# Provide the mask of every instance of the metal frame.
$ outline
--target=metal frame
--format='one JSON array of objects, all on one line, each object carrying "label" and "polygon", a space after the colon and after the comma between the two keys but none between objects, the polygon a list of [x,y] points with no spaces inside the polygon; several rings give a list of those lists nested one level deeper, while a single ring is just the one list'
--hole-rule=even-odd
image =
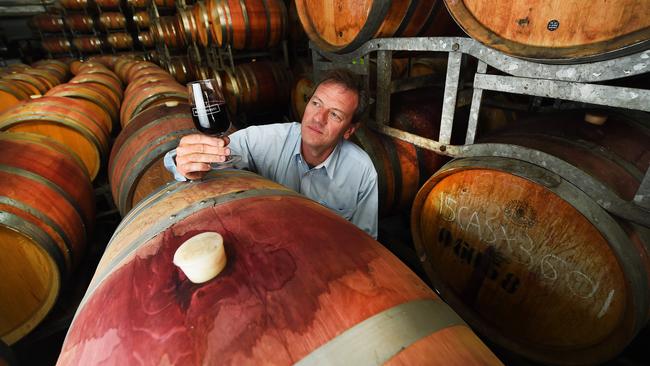
[{"label": "metal frame", "polygon": [[[310,42],[315,76],[326,69],[344,67],[364,76],[369,75],[370,69],[351,64],[353,60],[363,59],[368,61],[371,53],[376,52],[377,68],[377,87],[375,111],[375,120],[370,123],[371,127],[379,132],[452,157],[490,156],[510,157],[533,163],[560,175],[585,192],[607,211],[641,225],[650,227],[650,168],[646,173],[632,202],[621,199],[588,174],[553,156],[534,150],[512,145],[500,144],[474,144],[483,91],[487,90],[561,99],[571,101],[650,112],[650,90],[601,85],[595,83],[642,74],[650,72],[650,50],[640,52],[608,60],[582,64],[544,64],[516,58],[487,47],[470,38],[458,37],[375,38],[349,54],[335,54],[319,50]],[[445,82],[439,140],[429,139],[388,126],[390,114],[390,96],[393,92],[411,89],[428,82],[424,80],[391,81],[392,51],[441,52],[448,53],[447,72]],[[465,56],[471,56],[479,60],[471,91],[471,104],[467,131],[464,145],[450,145],[455,108],[464,104],[462,99],[468,95],[465,90],[459,90],[461,64]],[[490,66],[508,75],[488,74],[486,66]]]}]

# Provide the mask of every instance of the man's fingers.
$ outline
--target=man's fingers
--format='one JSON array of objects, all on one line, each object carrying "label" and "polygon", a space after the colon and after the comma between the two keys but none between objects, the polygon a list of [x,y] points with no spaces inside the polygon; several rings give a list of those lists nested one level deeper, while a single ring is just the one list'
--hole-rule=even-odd
[{"label": "man's fingers", "polygon": [[229,143],[229,139],[227,137],[223,138],[216,137],[202,134],[193,134],[187,135],[182,137],[179,143],[179,146],[197,144],[202,144],[212,146],[221,147],[225,146]]},{"label": "man's fingers", "polygon": [[184,156],[194,154],[201,154],[224,155],[230,155],[230,149],[226,147],[217,147],[212,145],[200,144],[192,144],[180,145],[180,143],[176,150],[177,156]]},{"label": "man's fingers", "polygon": [[231,141],[227,138],[220,138],[198,134],[183,136],[176,150],[176,161],[177,171],[188,179],[200,179],[211,169],[210,163],[222,162],[226,161],[231,152],[227,145]]},{"label": "man's fingers", "polygon": [[177,167],[177,171],[187,178],[190,179],[196,179],[191,177],[194,176],[201,173],[201,172],[205,173],[211,169],[210,165],[207,163],[196,163],[192,162],[192,163],[179,164]]},{"label": "man's fingers", "polygon": [[199,153],[191,153],[193,154],[181,155],[177,155],[176,160],[177,165],[189,164],[194,163],[208,163],[225,161],[227,157],[226,155],[207,154]]}]

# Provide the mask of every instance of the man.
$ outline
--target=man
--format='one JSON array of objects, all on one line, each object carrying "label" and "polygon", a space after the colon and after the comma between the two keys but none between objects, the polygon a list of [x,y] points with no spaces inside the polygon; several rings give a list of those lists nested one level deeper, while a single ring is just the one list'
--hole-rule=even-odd
[{"label": "man", "polygon": [[243,157],[236,167],[250,170],[276,182],[284,185],[324,205],[376,238],[378,229],[378,198],[377,173],[368,155],[360,148],[348,140],[360,125],[360,120],[367,102],[353,75],[347,71],[337,70],[328,73],[317,86],[304,112],[302,123],[284,123],[250,127],[236,132],[225,138],[221,138],[198,134],[189,135],[182,138],[176,150],[165,155],[165,165],[175,176],[176,180],[201,179],[211,168],[210,163],[225,161],[231,153]]}]

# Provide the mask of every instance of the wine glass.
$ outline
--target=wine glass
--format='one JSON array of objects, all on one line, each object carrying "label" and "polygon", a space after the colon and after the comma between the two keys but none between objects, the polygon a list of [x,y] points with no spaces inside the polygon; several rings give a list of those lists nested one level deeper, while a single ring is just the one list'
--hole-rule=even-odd
[{"label": "wine glass", "polygon": [[[230,126],[230,120],[227,110],[224,97],[217,80],[213,79],[206,79],[188,83],[187,85],[193,121],[196,128],[202,133],[213,136],[219,137],[223,137]],[[212,169],[221,169],[229,167],[241,160],[241,156],[235,155],[229,155],[225,162],[219,162],[211,163]]]}]

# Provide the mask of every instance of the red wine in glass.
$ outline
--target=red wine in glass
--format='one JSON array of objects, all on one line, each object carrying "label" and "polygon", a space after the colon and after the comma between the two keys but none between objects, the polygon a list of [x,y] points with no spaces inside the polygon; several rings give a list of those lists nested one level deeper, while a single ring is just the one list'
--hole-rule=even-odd
[{"label": "red wine in glass", "polygon": [[[223,137],[230,126],[230,120],[227,110],[224,97],[217,80],[213,79],[208,79],[191,82],[187,84],[193,121],[196,128],[202,133],[213,136],[219,137]],[[242,158],[235,155],[230,155],[225,163],[211,163],[212,167],[217,169],[231,166]]]}]

